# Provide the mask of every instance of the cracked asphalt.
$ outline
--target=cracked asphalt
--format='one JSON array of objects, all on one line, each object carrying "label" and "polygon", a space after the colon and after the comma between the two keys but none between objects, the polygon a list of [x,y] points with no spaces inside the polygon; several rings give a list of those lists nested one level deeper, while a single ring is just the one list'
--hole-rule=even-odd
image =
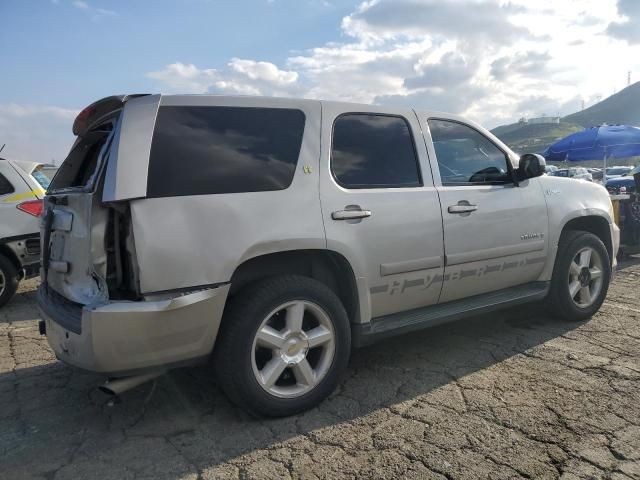
[{"label": "cracked asphalt", "polygon": [[95,479],[342,478],[432,478],[436,479],[487,478],[640,479],[640,257],[622,262],[602,310],[587,323],[563,323],[548,316],[540,306],[526,306],[463,321],[395,339],[354,352],[349,370],[337,391],[319,407],[299,416],[274,420],[256,420],[228,403],[205,367],[178,370],[127,393],[115,404],[95,388],[104,380],[101,376],[77,371],[56,361],[44,338],[38,335],[34,281],[24,282],[17,297],[0,311],[0,478],[5,479]]}]

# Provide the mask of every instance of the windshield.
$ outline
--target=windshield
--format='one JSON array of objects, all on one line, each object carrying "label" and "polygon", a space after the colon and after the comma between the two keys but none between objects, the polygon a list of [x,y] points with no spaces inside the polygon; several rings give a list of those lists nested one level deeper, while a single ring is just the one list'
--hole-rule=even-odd
[{"label": "windshield", "polygon": [[608,168],[607,171],[607,175],[622,175],[629,172],[632,168],[624,167],[616,167],[612,168]]},{"label": "windshield", "polygon": [[43,167],[38,167],[32,171],[31,175],[44,190],[48,189],[50,183],[50,179],[43,173],[41,169]]}]

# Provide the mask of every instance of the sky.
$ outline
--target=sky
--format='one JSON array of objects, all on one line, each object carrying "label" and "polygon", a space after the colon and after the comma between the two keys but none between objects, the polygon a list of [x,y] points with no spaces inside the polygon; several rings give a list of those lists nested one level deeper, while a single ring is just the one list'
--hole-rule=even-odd
[{"label": "sky", "polygon": [[125,93],[200,93],[289,96],[404,106],[462,114],[491,128],[524,117],[572,113],[627,86],[627,73],[631,70],[632,82],[640,81],[640,0],[246,0],[0,0],[0,145],[7,143],[1,155],[8,158],[61,163],[74,139],[70,128],[76,115],[85,106],[102,97]]}]

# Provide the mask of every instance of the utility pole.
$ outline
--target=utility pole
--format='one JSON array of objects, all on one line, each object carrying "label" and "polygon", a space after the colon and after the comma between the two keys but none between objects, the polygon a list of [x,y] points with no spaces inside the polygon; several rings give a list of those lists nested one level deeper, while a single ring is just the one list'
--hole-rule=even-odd
[{"label": "utility pole", "polygon": [[631,84],[631,71],[628,71],[627,86],[630,86]]},{"label": "utility pole", "polygon": [[585,102],[583,98],[581,101],[581,110],[584,110],[585,106]]}]

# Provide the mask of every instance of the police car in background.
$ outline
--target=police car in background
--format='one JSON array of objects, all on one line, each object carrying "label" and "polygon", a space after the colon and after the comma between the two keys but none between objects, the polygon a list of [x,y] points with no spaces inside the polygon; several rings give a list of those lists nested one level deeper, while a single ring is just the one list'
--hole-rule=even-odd
[{"label": "police car in background", "polygon": [[39,275],[40,254],[39,218],[42,214],[44,193],[49,184],[49,179],[42,171],[43,164],[35,162],[17,161],[0,158],[0,307],[6,304],[14,295],[20,280]]}]

